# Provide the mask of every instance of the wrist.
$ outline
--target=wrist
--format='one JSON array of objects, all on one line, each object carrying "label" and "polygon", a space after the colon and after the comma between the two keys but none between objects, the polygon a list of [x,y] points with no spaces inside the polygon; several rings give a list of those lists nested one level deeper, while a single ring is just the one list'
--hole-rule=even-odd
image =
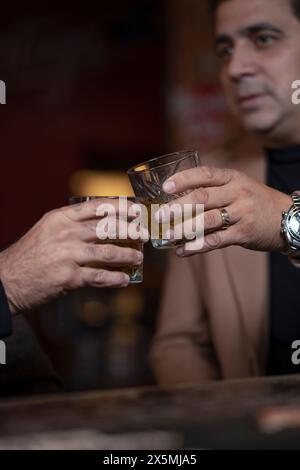
[{"label": "wrist", "polygon": [[293,258],[300,258],[300,199],[299,195],[295,191],[292,195],[292,199],[290,207],[282,212],[281,232],[282,238],[284,242],[284,248],[281,252]]},{"label": "wrist", "polygon": [[270,220],[271,236],[271,241],[270,245],[267,249],[267,251],[272,252],[278,252],[284,254],[288,254],[288,246],[286,238],[283,232],[283,214],[288,212],[291,207],[293,203],[291,196],[283,193],[277,192],[277,196],[274,202],[275,202],[272,209],[273,216]]}]

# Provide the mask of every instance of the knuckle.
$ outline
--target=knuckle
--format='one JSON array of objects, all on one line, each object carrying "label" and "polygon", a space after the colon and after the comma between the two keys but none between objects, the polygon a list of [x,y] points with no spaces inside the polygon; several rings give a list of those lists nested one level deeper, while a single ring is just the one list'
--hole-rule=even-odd
[{"label": "knuckle", "polygon": [[101,269],[97,271],[95,275],[95,282],[97,283],[104,284],[106,282],[107,278],[107,271],[102,269]]},{"label": "knuckle", "polygon": [[79,281],[74,269],[72,266],[68,265],[69,266],[65,266],[63,270],[61,270],[60,279],[60,283],[62,288],[74,288],[79,287],[78,282]]},{"label": "knuckle", "polygon": [[255,229],[255,222],[252,220],[247,220],[249,221],[240,224],[239,228],[239,232],[241,236],[248,239],[254,233]]},{"label": "knuckle", "polygon": [[215,212],[208,212],[204,214],[204,223],[206,228],[211,228],[216,227],[219,225],[220,225],[217,215]]},{"label": "knuckle", "polygon": [[51,222],[55,222],[60,218],[60,214],[58,210],[56,209],[49,211],[44,214],[43,219],[45,221],[49,223]]},{"label": "knuckle", "polygon": [[206,242],[209,248],[216,249],[220,247],[221,245],[221,237],[219,233],[218,232],[216,233],[211,234],[207,237]]},{"label": "knuckle", "polygon": [[207,189],[205,188],[198,188],[193,191],[193,202],[196,203],[208,204],[209,200],[209,193]]},{"label": "knuckle", "polygon": [[205,179],[209,180],[214,178],[216,176],[216,172],[217,170],[213,167],[205,166],[201,168],[204,175]]},{"label": "knuckle", "polygon": [[111,245],[107,244],[102,246],[102,257],[104,261],[110,262],[114,260],[115,256],[115,247],[114,247]]},{"label": "knuckle", "polygon": [[93,270],[90,272],[83,272],[81,268],[77,268],[79,269],[73,274],[70,287],[73,289],[91,286],[89,287],[104,286],[107,284],[107,279],[109,272],[104,269]]},{"label": "knuckle", "polygon": [[89,284],[88,279],[86,279],[82,273],[80,268],[78,268],[73,274],[71,281],[71,288],[73,289],[82,287],[86,287]]},{"label": "knuckle", "polygon": [[128,283],[124,274],[122,273],[114,273],[115,275],[113,279],[111,281],[111,285],[114,286],[114,285],[119,286],[123,285]]},{"label": "knuckle", "polygon": [[189,186],[191,181],[191,179],[190,174],[186,171],[182,171],[184,172],[178,173],[179,174],[175,175],[175,179],[177,177],[181,184],[185,186]]},{"label": "knuckle", "polygon": [[242,186],[239,191],[239,196],[244,199],[249,200],[253,197],[253,191],[250,187],[246,186]]},{"label": "knuckle", "polygon": [[239,170],[233,169],[231,171],[230,169],[231,179],[234,180],[239,180],[241,179],[243,175]]},{"label": "knuckle", "polygon": [[71,237],[72,233],[72,230],[68,227],[64,227],[57,231],[56,237],[59,244],[60,243],[68,241]]},{"label": "knuckle", "polygon": [[84,227],[88,232],[92,234],[96,234],[97,229],[97,225],[95,223],[91,222],[87,222]]},{"label": "knuckle", "polygon": [[68,239],[71,234],[73,228],[70,223],[67,223],[67,221],[60,211],[56,209],[51,211],[44,214],[41,220],[43,230],[55,234],[57,240],[62,241]]},{"label": "knuckle", "polygon": [[96,246],[92,244],[88,244],[86,247],[87,253],[87,255],[93,259],[95,259],[97,254],[96,250]]},{"label": "knuckle", "polygon": [[236,230],[235,229],[234,245],[238,245],[244,247],[247,243],[247,241],[244,234],[243,233],[240,229],[240,224],[237,224],[235,228]]},{"label": "knuckle", "polygon": [[53,213],[51,212],[46,212],[41,218],[39,224],[38,224],[40,229],[45,231],[48,230],[52,223],[53,215]]},{"label": "knuckle", "polygon": [[53,217],[54,210],[52,210],[47,212],[42,216],[42,220],[46,221],[50,219],[51,219],[52,215]]},{"label": "knuckle", "polygon": [[234,179],[236,174],[238,171],[234,169],[229,169],[227,168],[223,170],[224,172],[225,182],[228,183]]},{"label": "knuckle", "polygon": [[71,251],[71,247],[70,249],[67,245],[63,245],[57,250],[56,251],[56,258],[61,264],[61,262],[65,262],[69,260]]}]

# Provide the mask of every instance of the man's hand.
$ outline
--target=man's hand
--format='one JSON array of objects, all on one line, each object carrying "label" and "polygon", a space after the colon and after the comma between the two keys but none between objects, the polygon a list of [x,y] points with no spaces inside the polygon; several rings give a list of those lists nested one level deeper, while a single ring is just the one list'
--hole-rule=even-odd
[{"label": "man's hand", "polygon": [[129,282],[129,276],[125,273],[87,267],[96,263],[113,266],[118,265],[138,265],[143,262],[143,254],[131,248],[119,247],[113,244],[94,244],[98,240],[96,229],[99,220],[96,216],[96,210],[100,203],[99,199],[55,210],[45,214],[39,222],[18,241],[0,254],[0,278],[4,286],[12,313],[33,308],[73,289],[86,286],[103,287],[126,287]]},{"label": "man's hand", "polygon": [[[203,253],[233,245],[239,245],[246,248],[259,251],[283,251],[285,247],[284,241],[281,236],[281,212],[289,209],[292,204],[291,197],[254,180],[243,173],[233,170],[208,167],[198,167],[174,175],[166,181],[163,188],[166,193],[173,194],[191,191],[186,195],[176,200],[176,204],[204,204],[204,228],[205,236],[203,249],[194,252],[191,246],[193,242],[189,242],[189,250],[186,250],[186,245],[177,249],[177,255],[182,256],[188,256],[198,253]],[[225,208],[230,216],[230,225],[226,230],[222,230],[222,223],[221,208]],[[161,216],[159,220],[165,220]]]}]

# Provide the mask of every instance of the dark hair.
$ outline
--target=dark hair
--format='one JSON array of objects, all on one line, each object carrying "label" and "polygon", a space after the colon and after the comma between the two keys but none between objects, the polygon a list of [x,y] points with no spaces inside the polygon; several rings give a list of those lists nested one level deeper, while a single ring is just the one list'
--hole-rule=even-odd
[{"label": "dark hair", "polygon": [[[222,2],[227,1],[225,0],[208,0],[208,4],[209,10],[213,16],[217,8]],[[293,11],[298,20],[300,21],[300,0],[290,0],[290,1],[292,8]]]}]

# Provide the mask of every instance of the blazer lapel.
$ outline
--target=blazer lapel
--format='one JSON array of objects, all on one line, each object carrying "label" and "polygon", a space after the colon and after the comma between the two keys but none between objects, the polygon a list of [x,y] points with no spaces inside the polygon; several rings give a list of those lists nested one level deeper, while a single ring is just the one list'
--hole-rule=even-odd
[{"label": "blazer lapel", "polygon": [[[236,301],[236,305],[242,326],[245,332],[245,338],[251,359],[252,369],[251,374],[257,375],[263,373],[265,367],[268,345],[266,341],[268,334],[268,253],[249,250],[239,247],[230,247],[223,251],[224,260],[227,264],[227,268],[231,277]],[[265,183],[266,179],[266,158],[261,148],[254,147],[244,158],[239,159],[239,169],[258,181]]]}]

